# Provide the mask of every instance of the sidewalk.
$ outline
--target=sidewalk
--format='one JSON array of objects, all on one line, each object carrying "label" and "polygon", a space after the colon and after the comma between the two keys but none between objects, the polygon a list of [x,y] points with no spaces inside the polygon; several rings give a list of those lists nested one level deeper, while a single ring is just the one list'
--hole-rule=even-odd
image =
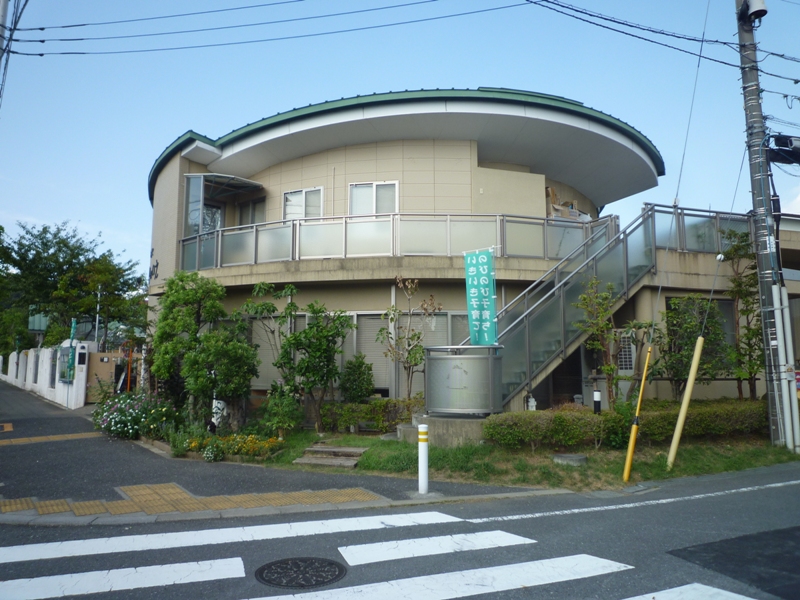
[{"label": "sidewalk", "polygon": [[91,406],[71,412],[0,381],[0,523],[44,525],[115,524],[191,519],[205,519],[371,507],[405,506],[448,501],[559,494],[566,490],[526,489],[431,481],[427,495],[419,495],[417,479],[392,477],[268,468],[258,465],[222,462],[216,463],[172,458],[168,453],[143,443],[113,439],[95,431],[90,420]]}]

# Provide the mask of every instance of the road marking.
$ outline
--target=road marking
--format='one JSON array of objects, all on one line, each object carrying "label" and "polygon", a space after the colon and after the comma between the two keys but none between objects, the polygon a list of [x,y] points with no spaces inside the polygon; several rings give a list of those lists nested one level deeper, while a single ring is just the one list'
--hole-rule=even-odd
[{"label": "road marking", "polygon": [[297,537],[324,534],[459,522],[463,519],[436,512],[418,513],[337,519],[256,526],[154,534],[149,534],[0,547],[0,564],[67,557],[177,548]]},{"label": "road marking", "polygon": [[[502,566],[430,575],[344,588],[317,591],[278,597],[302,600],[352,600],[356,598],[364,598],[386,600],[406,600],[410,598],[423,598],[427,600],[446,600],[505,591],[601,575],[631,569],[631,566],[583,554]],[[252,600],[268,600],[266,597]]]},{"label": "road marking", "polygon": [[244,577],[246,576],[242,559],[235,558],[111,570],[107,571],[98,571],[4,581],[0,583],[0,596],[5,600],[35,600],[125,590]]},{"label": "road marking", "polygon": [[791,486],[800,484],[800,479],[785,482],[748,487],[703,494],[673,498],[613,505],[555,511],[473,519],[465,520],[471,523],[483,523],[509,521],[555,516],[573,515],[577,514],[618,510],[668,504],[679,502],[718,497],[734,494]]},{"label": "road marking", "polygon": [[483,532],[402,540],[340,547],[339,551],[347,562],[352,566],[392,560],[474,550],[486,549],[537,543],[533,540],[502,531],[489,531]]},{"label": "road marking", "polygon": [[653,593],[649,593],[626,599],[627,600],[754,600],[751,598],[716,588],[696,583]]}]

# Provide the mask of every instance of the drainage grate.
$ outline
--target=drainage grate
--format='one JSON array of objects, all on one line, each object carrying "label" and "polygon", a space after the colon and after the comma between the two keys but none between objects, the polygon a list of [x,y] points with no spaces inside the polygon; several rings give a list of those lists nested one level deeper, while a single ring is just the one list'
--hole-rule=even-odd
[{"label": "drainage grate", "polygon": [[308,557],[284,559],[269,563],[257,569],[255,575],[257,580],[267,585],[283,588],[311,588],[323,586],[338,581],[343,578],[347,571],[343,565],[332,560]]}]

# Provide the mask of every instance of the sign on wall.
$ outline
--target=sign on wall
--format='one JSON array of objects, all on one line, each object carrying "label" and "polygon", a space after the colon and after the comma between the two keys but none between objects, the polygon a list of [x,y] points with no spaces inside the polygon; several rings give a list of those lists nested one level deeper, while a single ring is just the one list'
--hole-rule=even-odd
[{"label": "sign on wall", "polygon": [[465,266],[468,320],[472,345],[497,345],[496,294],[496,284],[493,257],[493,248],[465,254]]}]

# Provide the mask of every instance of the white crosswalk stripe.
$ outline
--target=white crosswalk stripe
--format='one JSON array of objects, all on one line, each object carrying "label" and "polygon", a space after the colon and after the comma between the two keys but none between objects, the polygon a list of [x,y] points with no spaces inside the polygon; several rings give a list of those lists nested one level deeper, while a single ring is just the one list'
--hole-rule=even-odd
[{"label": "white crosswalk stripe", "polygon": [[587,555],[575,555],[511,565],[436,574],[351,587],[317,591],[280,597],[302,600],[350,600],[354,598],[365,598],[385,600],[406,600],[410,598],[423,598],[427,600],[447,600],[530,587],[606,574],[634,568],[628,565]]},{"label": "white crosswalk stripe", "polygon": [[151,550],[157,550],[242,542],[267,540],[335,533],[339,533],[457,522],[462,519],[436,512],[350,518],[256,526],[168,533],[125,536],[4,547],[0,547],[0,564],[35,560]]},{"label": "white crosswalk stripe", "polygon": [[629,598],[625,600],[754,600],[751,598],[716,588],[696,583],[695,583]]},{"label": "white crosswalk stripe", "polygon": [[[437,512],[413,513],[299,522],[268,525],[113,537],[0,547],[0,564],[30,562],[35,564],[23,567],[30,574],[38,561],[73,557],[195,547],[217,544],[242,543],[328,535],[420,526],[475,523]],[[498,598],[508,591],[606,575],[631,570],[633,566],[586,554],[578,554],[497,566],[429,574],[367,584],[273,596],[303,600],[350,600],[354,598],[379,598],[383,600],[401,600],[417,597],[427,600],[447,600],[494,593]],[[44,576],[0,581],[0,600],[34,600],[241,578],[247,577],[243,560],[235,557],[201,561]],[[483,551],[520,546],[517,561],[532,557],[523,547],[537,544],[535,540],[499,530],[493,530],[339,546],[339,553],[350,566],[369,569],[372,564],[421,557]],[[753,600],[747,597],[697,583],[640,595],[626,600]],[[358,573],[355,569],[351,573],[359,578],[371,572],[368,580],[375,580],[375,571]]]},{"label": "white crosswalk stripe", "polygon": [[466,551],[496,548],[509,546],[536,543],[533,540],[501,531],[488,531],[484,532],[457,535],[432,537],[340,547],[339,550],[345,560],[352,566],[415,557],[428,556]]},{"label": "white crosswalk stripe", "polygon": [[231,558],[206,561],[89,572],[4,581],[0,581],[0,598],[7,600],[37,600],[123,590],[129,590],[214,580],[246,577],[242,558]]}]

